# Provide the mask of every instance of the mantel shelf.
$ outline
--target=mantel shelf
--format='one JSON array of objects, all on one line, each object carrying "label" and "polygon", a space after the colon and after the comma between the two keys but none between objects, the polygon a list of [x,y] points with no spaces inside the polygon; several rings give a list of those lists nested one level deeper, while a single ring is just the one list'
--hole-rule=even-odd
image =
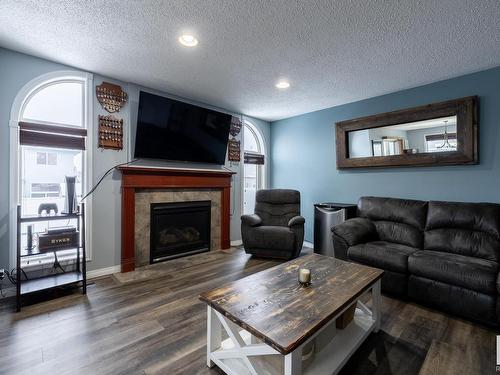
[{"label": "mantel shelf", "polygon": [[204,169],[186,168],[158,167],[136,166],[122,166],[117,168],[124,174],[144,174],[167,175],[208,175],[212,176],[216,175],[223,176],[230,176],[237,173],[229,170]]}]

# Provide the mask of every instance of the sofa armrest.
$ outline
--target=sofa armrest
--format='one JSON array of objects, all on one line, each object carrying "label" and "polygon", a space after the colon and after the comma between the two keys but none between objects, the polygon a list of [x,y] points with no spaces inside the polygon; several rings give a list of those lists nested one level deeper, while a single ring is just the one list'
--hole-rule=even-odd
[{"label": "sofa armrest", "polygon": [[355,246],[355,245],[371,241],[377,239],[378,235],[374,224],[369,219],[363,218],[353,218],[331,228],[334,235],[339,237],[349,246]]},{"label": "sofa armrest", "polygon": [[289,220],[288,225],[290,227],[297,225],[304,225],[305,221],[305,219],[301,216],[295,216]]},{"label": "sofa armrest", "polygon": [[338,259],[344,260],[348,261],[347,254],[349,246],[345,240],[341,237],[337,236],[334,232],[332,238],[333,241],[334,257]]},{"label": "sofa armrest", "polygon": [[258,226],[262,224],[262,219],[257,215],[255,214],[251,214],[253,215],[242,215],[241,217],[241,221],[243,225],[249,225],[247,226],[253,227]]}]

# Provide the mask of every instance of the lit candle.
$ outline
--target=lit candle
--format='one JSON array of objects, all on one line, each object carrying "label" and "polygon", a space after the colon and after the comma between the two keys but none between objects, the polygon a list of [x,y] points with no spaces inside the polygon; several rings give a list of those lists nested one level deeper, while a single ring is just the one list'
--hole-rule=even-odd
[{"label": "lit candle", "polygon": [[301,268],[303,269],[299,269],[299,282],[302,284],[309,284],[311,281],[311,271],[308,269]]}]

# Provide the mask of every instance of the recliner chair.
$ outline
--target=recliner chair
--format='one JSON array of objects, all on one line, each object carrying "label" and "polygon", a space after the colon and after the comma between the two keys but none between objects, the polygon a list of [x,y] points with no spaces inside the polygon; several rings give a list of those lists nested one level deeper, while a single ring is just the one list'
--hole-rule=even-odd
[{"label": "recliner chair", "polygon": [[294,190],[282,189],[257,190],[256,197],[255,213],[252,215],[243,215],[241,218],[241,229],[243,245],[246,253],[261,257],[288,259],[296,258],[300,253],[303,244],[305,219],[300,214],[300,192]]}]

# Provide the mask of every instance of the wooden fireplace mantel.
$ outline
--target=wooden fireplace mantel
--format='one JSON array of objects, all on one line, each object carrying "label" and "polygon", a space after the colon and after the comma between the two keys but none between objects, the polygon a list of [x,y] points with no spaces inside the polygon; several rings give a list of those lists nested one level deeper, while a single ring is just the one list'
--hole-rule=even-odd
[{"label": "wooden fireplace mantel", "polygon": [[231,178],[234,172],[222,170],[210,170],[163,168],[122,166],[118,168],[122,174],[122,216],[121,273],[135,270],[135,193],[137,189],[156,189],[199,188],[221,189],[221,248],[226,249],[230,247],[230,198]]}]

